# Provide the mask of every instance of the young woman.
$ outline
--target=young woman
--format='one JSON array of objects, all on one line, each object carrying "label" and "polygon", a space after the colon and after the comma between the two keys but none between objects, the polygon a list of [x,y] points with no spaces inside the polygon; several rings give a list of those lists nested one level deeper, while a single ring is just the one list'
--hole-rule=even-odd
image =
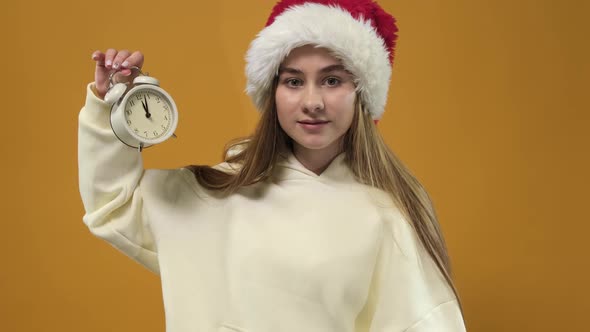
[{"label": "young woman", "polygon": [[282,1],[276,5],[266,26],[249,47],[247,58],[248,93],[262,114],[258,126],[249,139],[234,142],[226,152],[226,162],[215,167],[195,166],[173,170],[143,170],[140,152],[121,144],[110,130],[108,105],[102,100],[107,90],[109,74],[115,69],[131,79],[131,66],[143,66],[143,53],[112,50],[92,54],[96,65],[95,82],[88,85],[87,100],[79,119],[79,152],[80,190],[86,211],[84,221],[93,233],[161,276],[168,331],[241,331],[245,332],[296,331],[447,332],[465,331],[459,302],[450,274],[449,261],[433,208],[426,191],[385,145],[375,124],[384,112],[397,29],[393,18],[371,0]]}]

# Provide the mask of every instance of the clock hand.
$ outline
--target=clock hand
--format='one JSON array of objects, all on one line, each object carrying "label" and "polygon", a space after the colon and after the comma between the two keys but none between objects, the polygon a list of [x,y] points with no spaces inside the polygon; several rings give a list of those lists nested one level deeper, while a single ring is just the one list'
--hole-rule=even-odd
[{"label": "clock hand", "polygon": [[151,115],[149,111],[149,108],[147,100],[146,95],[144,95],[145,104],[142,100],[142,105],[144,105],[144,109],[146,113],[146,117],[149,118],[151,117]]}]

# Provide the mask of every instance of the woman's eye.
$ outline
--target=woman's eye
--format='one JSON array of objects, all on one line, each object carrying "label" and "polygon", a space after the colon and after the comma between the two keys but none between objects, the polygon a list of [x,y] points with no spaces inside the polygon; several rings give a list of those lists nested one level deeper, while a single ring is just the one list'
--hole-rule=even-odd
[{"label": "woman's eye", "polygon": [[328,86],[336,86],[341,83],[340,79],[339,79],[335,77],[330,77],[326,79],[325,82]]},{"label": "woman's eye", "polygon": [[291,87],[298,87],[302,85],[302,81],[298,79],[292,78],[285,80],[285,82],[286,84]]}]

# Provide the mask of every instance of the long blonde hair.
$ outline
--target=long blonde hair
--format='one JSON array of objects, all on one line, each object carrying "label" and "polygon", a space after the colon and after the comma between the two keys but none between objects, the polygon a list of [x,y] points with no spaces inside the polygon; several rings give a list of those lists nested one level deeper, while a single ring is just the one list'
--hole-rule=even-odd
[{"label": "long blonde hair", "polygon": [[[457,290],[452,280],[450,262],[444,240],[431,199],[424,188],[385,143],[370,115],[364,111],[358,94],[355,103],[355,115],[350,128],[344,136],[343,141],[346,162],[359,182],[380,189],[389,194],[393,201],[410,222],[422,244],[453,291],[461,307]],[[236,192],[239,188],[263,181],[270,177],[281,152],[292,148],[292,140],[279,125],[274,98],[277,84],[276,79],[265,103],[265,108],[254,132],[250,137],[233,140],[224,149],[224,159],[226,163],[239,165],[239,172],[229,173],[207,166],[190,166],[199,184],[208,190],[219,191],[223,195],[229,195]],[[237,154],[230,153],[239,150]]]}]

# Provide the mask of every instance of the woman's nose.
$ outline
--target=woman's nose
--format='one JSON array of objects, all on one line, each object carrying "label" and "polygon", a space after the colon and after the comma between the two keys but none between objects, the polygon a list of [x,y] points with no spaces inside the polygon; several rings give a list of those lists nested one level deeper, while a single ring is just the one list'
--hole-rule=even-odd
[{"label": "woman's nose", "polygon": [[309,112],[315,112],[323,110],[324,106],[323,97],[319,88],[309,85],[311,86],[306,87],[306,91],[304,96],[303,105],[304,111]]}]

